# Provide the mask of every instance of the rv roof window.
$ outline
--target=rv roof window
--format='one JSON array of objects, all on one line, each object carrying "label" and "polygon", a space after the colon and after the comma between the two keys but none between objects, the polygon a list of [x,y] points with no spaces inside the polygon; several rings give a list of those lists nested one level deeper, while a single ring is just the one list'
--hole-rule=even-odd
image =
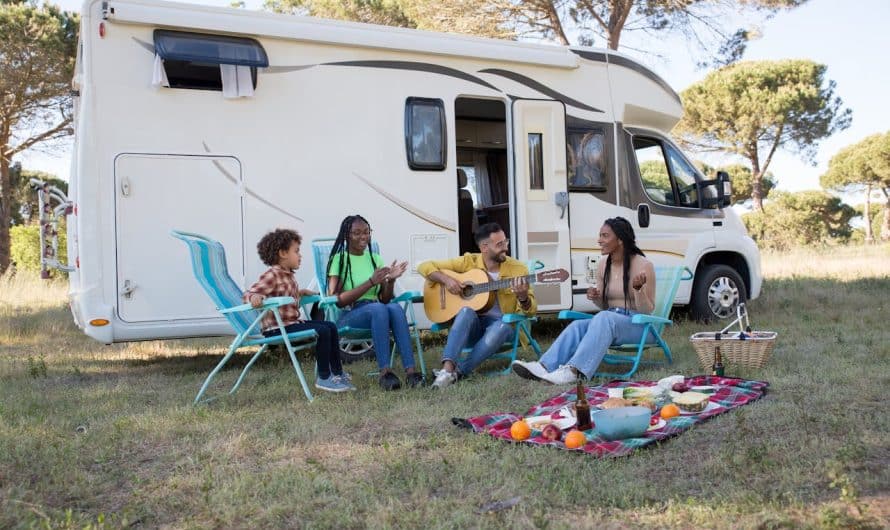
[{"label": "rv roof window", "polygon": [[264,49],[256,40],[247,38],[217,35],[190,33],[166,30],[154,30],[155,52],[166,61],[181,61],[216,65],[223,64],[256,67],[265,67],[269,65],[268,58]]},{"label": "rv roof window", "polygon": [[410,168],[416,170],[443,170],[446,166],[446,152],[447,140],[446,136],[444,104],[442,100],[436,99],[410,97],[406,100],[405,119],[405,135],[407,159]]}]

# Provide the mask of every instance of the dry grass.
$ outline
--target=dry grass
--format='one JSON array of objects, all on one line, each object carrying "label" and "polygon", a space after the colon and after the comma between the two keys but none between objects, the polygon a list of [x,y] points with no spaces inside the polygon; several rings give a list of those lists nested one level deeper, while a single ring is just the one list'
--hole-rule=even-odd
[{"label": "dry grass", "polygon": [[[312,404],[306,403],[286,360],[273,356],[257,364],[239,394],[198,408],[189,405],[204,376],[226,348],[222,340],[149,342],[109,346],[98,345],[75,329],[65,304],[65,285],[0,277],[0,527],[64,528],[138,526],[180,528],[280,527],[344,528],[583,527],[626,528],[861,528],[887,526],[890,509],[890,421],[882,408],[890,378],[890,283],[886,246],[764,256],[764,296],[750,305],[755,327],[777,330],[781,337],[768,367],[736,374],[771,381],[770,394],[763,400],[703,424],[677,438],[624,459],[598,460],[564,452],[510,445],[454,428],[448,419],[502,410],[522,411],[559,391],[512,377],[474,378],[440,393],[424,389],[384,394],[363,373],[373,368],[368,362],[351,365],[360,391],[350,395],[322,395]],[[671,373],[700,374],[695,354],[686,338],[702,326],[682,321],[669,334],[676,361],[673,367],[640,372],[639,379],[655,379]],[[496,513],[478,513],[483,504],[521,496],[516,507]],[[547,343],[561,325],[545,321],[535,331]],[[441,341],[428,341],[426,354],[430,367],[441,352]],[[237,369],[222,372],[222,383],[233,383]]]}]

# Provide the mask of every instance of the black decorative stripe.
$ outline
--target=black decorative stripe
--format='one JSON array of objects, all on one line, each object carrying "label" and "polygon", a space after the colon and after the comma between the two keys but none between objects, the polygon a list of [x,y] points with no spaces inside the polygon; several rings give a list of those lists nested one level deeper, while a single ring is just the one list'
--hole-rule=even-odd
[{"label": "black decorative stripe", "polygon": [[571,49],[569,50],[579,56],[585,59],[597,62],[608,62],[608,56],[606,53],[589,51],[585,50]]},{"label": "black decorative stripe", "polygon": [[597,62],[604,62],[628,68],[650,79],[671,95],[677,102],[682,104],[681,99],[671,86],[659,76],[651,70],[633,61],[618,55],[574,49],[569,50],[584,59]]},{"label": "black decorative stripe", "polygon": [[499,69],[484,69],[479,72],[497,75],[509,79],[533,89],[554,99],[560,100],[566,104],[585,110],[601,113],[605,113],[602,110],[592,107],[558,92],[526,76],[510,71]]},{"label": "black decorative stripe", "polygon": [[155,54],[156,53],[154,45],[141,40],[135,37],[131,37],[134,41],[147,50],[153,54]]},{"label": "black decorative stripe", "polygon": [[349,66],[396,69],[418,71],[438,74],[453,77],[474,83],[496,91],[501,92],[498,88],[479,78],[456,69],[435,64],[404,61],[344,61],[342,62],[323,63],[322,65],[337,66]]}]

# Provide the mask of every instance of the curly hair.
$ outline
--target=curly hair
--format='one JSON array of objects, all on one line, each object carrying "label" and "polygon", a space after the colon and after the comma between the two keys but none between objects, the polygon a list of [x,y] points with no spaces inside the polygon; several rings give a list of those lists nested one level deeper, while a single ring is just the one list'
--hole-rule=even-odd
[{"label": "curly hair", "polygon": [[260,258],[266,265],[271,266],[275,265],[279,263],[279,251],[287,251],[295,241],[298,245],[302,242],[302,238],[297,231],[290,229],[276,229],[263,236],[257,245],[257,250]]}]

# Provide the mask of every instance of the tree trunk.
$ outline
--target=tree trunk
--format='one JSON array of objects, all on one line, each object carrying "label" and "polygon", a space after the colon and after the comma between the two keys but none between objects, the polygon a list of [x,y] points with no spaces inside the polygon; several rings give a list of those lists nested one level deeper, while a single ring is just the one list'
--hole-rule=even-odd
[{"label": "tree trunk", "polygon": [[870,211],[870,202],[872,187],[870,182],[866,186],[866,194],[864,207],[865,229],[865,243],[870,244],[874,242]]},{"label": "tree trunk", "polygon": [[890,241],[890,204],[885,204],[883,210],[883,217],[881,229],[881,233],[880,238],[882,242],[886,242]]},{"label": "tree trunk", "polygon": [[763,195],[762,190],[762,179],[763,173],[760,167],[759,158],[757,155],[756,145],[753,151],[748,157],[752,166],[752,201],[754,210],[763,211],[763,204],[762,199]]},{"label": "tree trunk", "polygon": [[4,157],[0,155],[0,275],[7,271],[10,265],[11,258],[10,251],[10,231],[12,198],[13,192],[12,188],[9,161]]}]

